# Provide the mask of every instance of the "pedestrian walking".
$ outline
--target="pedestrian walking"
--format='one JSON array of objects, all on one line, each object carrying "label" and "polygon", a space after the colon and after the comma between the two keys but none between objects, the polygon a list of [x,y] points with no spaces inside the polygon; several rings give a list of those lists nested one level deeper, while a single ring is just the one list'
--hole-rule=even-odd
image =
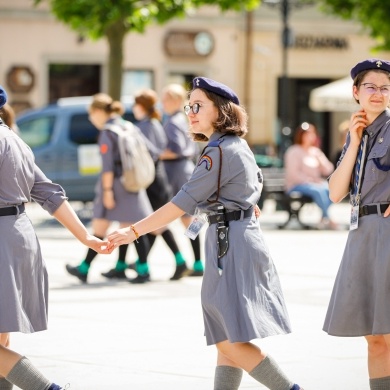
[{"label": "pedestrian walking", "polygon": [[[136,125],[144,135],[157,149],[158,156],[167,148],[167,138],[161,123],[161,116],[157,108],[158,97],[156,92],[150,89],[146,89],[136,93],[133,109],[134,116],[137,121]],[[156,210],[161,207],[171,199],[172,195],[172,188],[169,183],[163,162],[158,158],[155,162],[155,167],[156,173],[154,182],[146,189],[147,194],[153,209]],[[169,247],[175,257],[176,268],[171,280],[176,280],[180,279],[186,274],[188,270],[185,259],[182,254],[174,237],[172,232],[168,227],[162,231],[161,236]],[[157,235],[149,233],[148,236],[151,250]],[[139,261],[137,260],[135,267]]]},{"label": "pedestrian walking", "polygon": [[340,267],[336,278],[323,329],[330,335],[344,337],[365,337],[368,344],[368,368],[370,389],[375,390],[390,389],[390,314],[388,309],[390,296],[390,242],[388,234],[390,230],[390,178],[390,157],[388,152],[390,145],[390,111],[388,107],[390,99],[390,62],[379,59],[367,59],[355,65],[350,72],[353,82],[352,93],[355,100],[360,106],[360,110],[351,115],[348,135],[337,167],[329,180],[330,198],[335,202],[339,202],[349,194],[352,207],[350,229]]},{"label": "pedestrian walking", "polygon": [[[124,111],[122,103],[114,100],[107,94],[101,93],[95,95],[89,109],[89,118],[93,125],[100,131],[98,142],[102,159],[102,170],[95,189],[96,195],[94,201],[92,227],[95,236],[102,239],[105,237],[112,222],[116,221],[123,227],[148,215],[153,211],[145,190],[137,192],[127,192],[121,182],[122,168],[117,134],[108,128],[112,125],[123,126],[124,122],[121,116]],[[137,276],[129,281],[132,283],[144,283],[150,281],[149,268],[147,262],[147,257],[149,250],[149,239],[145,236],[140,239],[136,245],[136,249],[139,257],[139,262],[137,266]],[[92,261],[97,257],[97,252],[89,248],[84,260],[78,266],[66,265],[66,271],[86,284],[88,274]],[[119,248],[118,258],[115,268],[101,274],[108,278],[127,279],[125,271],[128,267],[126,261],[127,245]]]},{"label": "pedestrian walking", "polygon": [[[70,231],[79,241],[100,253],[109,253],[104,242],[90,235],[69,204],[64,191],[58,184],[52,183],[34,163],[34,156],[30,148],[8,127],[0,119],[0,279],[0,390],[11,390],[14,384],[23,390],[59,390],[63,388],[46,378],[27,358],[10,349],[10,334],[14,332],[33,333],[47,329],[48,309],[48,276],[38,240],[32,224],[25,211],[25,204],[33,200],[47,211]],[[7,100],[5,90],[0,86],[0,109]]]},{"label": "pedestrian walking", "polygon": [[185,214],[197,215],[189,230],[194,234],[199,233],[203,221],[202,213],[206,214],[209,223],[205,242],[206,264],[201,294],[206,339],[207,345],[216,345],[218,355],[213,390],[233,390],[239,388],[243,372],[247,371],[256,381],[273,390],[296,390],[301,389],[280,368],[272,358],[250,341],[256,339],[290,332],[290,324],[277,272],[270,256],[257,219],[259,212],[256,206],[260,196],[262,176],[249,145],[241,138],[247,134],[247,115],[236,94],[228,87],[211,79],[196,77],[193,81],[193,88],[190,94],[189,103],[184,109],[189,118],[191,134],[195,140],[208,142],[199,159],[193,174],[171,201],[148,217],[127,228],[117,230],[108,236],[110,248],[137,240],[143,235],[169,223]]},{"label": "pedestrian walking", "polygon": [[[179,84],[169,84],[162,91],[162,99],[163,110],[166,115],[163,124],[168,141],[166,149],[161,153],[160,157],[164,162],[169,182],[175,195],[181,188],[190,178],[195,167],[193,160],[197,154],[196,144],[189,138],[189,126],[188,121],[183,111],[183,107],[187,97],[187,91]],[[198,236],[190,240],[194,256],[194,262],[193,269],[188,276],[203,276],[204,268],[201,259],[200,241]],[[181,217],[181,221],[186,229],[190,225],[193,219],[190,215],[186,214]]]}]

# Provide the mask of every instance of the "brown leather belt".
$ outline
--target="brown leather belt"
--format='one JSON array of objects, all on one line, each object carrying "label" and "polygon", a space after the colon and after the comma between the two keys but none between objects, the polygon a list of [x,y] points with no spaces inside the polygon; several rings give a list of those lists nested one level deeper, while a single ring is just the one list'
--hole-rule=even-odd
[{"label": "brown leather belt", "polygon": [[212,224],[220,222],[226,222],[236,220],[240,220],[242,215],[242,218],[246,218],[252,215],[253,213],[253,207],[251,207],[247,210],[237,210],[225,213],[224,215],[216,214],[210,215],[208,216],[208,220],[209,224]]},{"label": "brown leather belt", "polygon": [[22,204],[21,205],[3,208],[0,208],[0,217],[3,216],[7,216],[16,215],[24,212],[25,208],[25,206],[26,205]]},{"label": "brown leather belt", "polygon": [[[359,208],[359,217],[372,214],[379,214],[378,211],[378,205],[364,205]],[[383,214],[386,210],[390,204],[390,203],[383,203],[379,205],[380,214]]]}]

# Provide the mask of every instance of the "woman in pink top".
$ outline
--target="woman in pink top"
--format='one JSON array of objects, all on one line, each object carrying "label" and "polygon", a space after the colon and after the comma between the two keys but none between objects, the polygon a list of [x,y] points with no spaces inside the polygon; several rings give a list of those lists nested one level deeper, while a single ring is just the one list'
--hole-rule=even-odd
[{"label": "woman in pink top", "polygon": [[294,145],[290,146],[287,150],[284,157],[286,192],[289,193],[297,191],[312,198],[315,203],[319,206],[322,212],[322,219],[319,227],[335,228],[336,224],[330,220],[328,212],[329,207],[332,203],[329,198],[329,193],[328,184],[325,178],[333,172],[334,168],[333,164],[329,161],[323,152],[318,147],[318,136],[317,131],[314,125],[305,122],[297,128],[294,138]]}]

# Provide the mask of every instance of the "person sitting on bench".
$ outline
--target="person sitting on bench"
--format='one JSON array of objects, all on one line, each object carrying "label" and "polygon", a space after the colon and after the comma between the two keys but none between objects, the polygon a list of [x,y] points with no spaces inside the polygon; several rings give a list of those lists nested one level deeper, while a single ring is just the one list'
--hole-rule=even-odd
[{"label": "person sitting on bench", "polygon": [[333,164],[328,159],[318,146],[318,135],[316,127],[312,124],[304,122],[296,129],[294,136],[294,144],[287,149],[284,157],[286,194],[289,194],[295,191],[312,198],[314,202],[319,206],[322,212],[321,222],[318,226],[319,229],[337,229],[337,224],[329,218],[328,209],[332,203],[329,198],[329,193],[328,184],[325,178],[333,172],[334,168]]}]

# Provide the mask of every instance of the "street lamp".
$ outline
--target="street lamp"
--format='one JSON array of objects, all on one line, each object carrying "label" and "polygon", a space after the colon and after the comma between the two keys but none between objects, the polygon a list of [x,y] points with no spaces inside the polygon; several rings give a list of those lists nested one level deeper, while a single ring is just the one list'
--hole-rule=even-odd
[{"label": "street lamp", "polygon": [[281,93],[280,100],[280,109],[281,135],[279,152],[282,157],[287,146],[287,143],[292,132],[288,107],[289,97],[288,62],[288,48],[294,45],[294,36],[289,24],[289,20],[290,12],[292,7],[299,8],[308,5],[313,5],[316,1],[304,0],[263,0],[263,4],[273,7],[279,7],[281,12],[282,22],[282,31],[281,35],[282,49],[282,73],[279,92]]}]

